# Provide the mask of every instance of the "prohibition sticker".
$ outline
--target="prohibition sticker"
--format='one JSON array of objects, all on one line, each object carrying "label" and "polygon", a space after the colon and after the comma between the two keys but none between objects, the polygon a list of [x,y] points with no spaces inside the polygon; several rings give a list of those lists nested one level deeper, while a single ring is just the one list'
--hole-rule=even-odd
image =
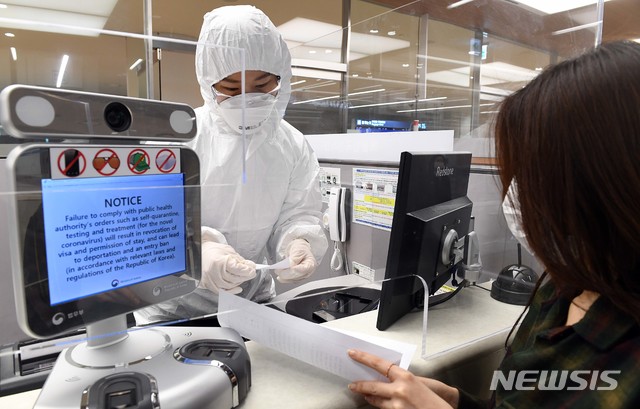
[{"label": "prohibition sticker", "polygon": [[128,166],[131,171],[136,174],[142,174],[150,169],[149,162],[150,162],[148,153],[141,149],[136,149],[131,151],[128,157]]},{"label": "prohibition sticker", "polygon": [[169,149],[162,149],[157,153],[156,158],[156,165],[159,171],[165,173],[169,173],[173,171],[177,163],[176,156],[175,152]]},{"label": "prohibition sticker", "polygon": [[113,175],[117,171],[120,166],[120,159],[117,154],[112,150],[107,148],[103,149],[96,153],[92,163],[95,170],[101,175],[108,176]]},{"label": "prohibition sticker", "polygon": [[79,151],[75,149],[67,149],[60,154],[57,161],[59,170],[62,175],[69,177],[76,177],[81,175],[85,171],[86,165],[86,159],[84,155]]}]

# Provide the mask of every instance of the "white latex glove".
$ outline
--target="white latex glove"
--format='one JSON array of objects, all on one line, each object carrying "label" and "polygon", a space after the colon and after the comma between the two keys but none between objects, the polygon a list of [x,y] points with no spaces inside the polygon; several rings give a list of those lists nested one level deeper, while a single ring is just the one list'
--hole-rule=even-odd
[{"label": "white latex glove", "polygon": [[294,239],[288,246],[287,253],[291,264],[289,269],[281,270],[276,270],[277,278],[280,283],[288,283],[298,281],[308,277],[314,272],[317,267],[317,262],[311,250],[310,244],[305,239]]},{"label": "white latex glove", "polygon": [[218,294],[221,289],[234,294],[242,292],[241,284],[256,277],[256,266],[254,262],[243,258],[229,245],[208,241],[202,242],[202,274],[200,286],[208,289]]}]

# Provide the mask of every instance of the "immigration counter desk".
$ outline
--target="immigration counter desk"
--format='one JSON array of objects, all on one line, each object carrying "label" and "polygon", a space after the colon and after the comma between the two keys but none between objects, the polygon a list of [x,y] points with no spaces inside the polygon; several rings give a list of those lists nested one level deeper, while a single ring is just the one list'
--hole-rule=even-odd
[{"label": "immigration counter desk", "polygon": [[[416,374],[433,377],[461,387],[472,393],[487,395],[493,370],[497,368],[504,354],[504,340],[524,307],[502,303],[491,298],[487,287],[470,286],[466,288],[450,300],[429,310],[426,341],[426,358],[421,357],[421,347],[417,348],[409,369]],[[245,409],[260,409],[278,407],[293,407],[302,409],[333,408],[339,409],[367,407],[366,402],[350,392],[347,388],[348,381],[332,374],[262,346],[250,340],[246,345],[252,364],[252,387],[245,400],[239,407]],[[420,345],[422,341],[422,313],[416,312],[406,315],[385,331],[377,331],[376,326],[377,310],[321,324],[333,328],[340,329],[366,335]],[[0,398],[0,407],[16,409],[31,408],[38,394],[37,390]],[[323,286],[366,285],[366,280],[356,276],[346,276],[323,280]],[[309,287],[317,287],[318,283],[310,283]],[[306,291],[305,285],[296,291]]]}]

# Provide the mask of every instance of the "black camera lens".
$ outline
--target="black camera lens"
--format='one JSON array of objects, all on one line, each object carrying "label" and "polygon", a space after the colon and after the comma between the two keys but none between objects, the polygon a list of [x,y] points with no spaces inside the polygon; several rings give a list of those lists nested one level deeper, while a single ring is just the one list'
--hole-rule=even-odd
[{"label": "black camera lens", "polygon": [[123,104],[119,102],[113,102],[108,104],[105,108],[104,113],[104,117],[107,124],[112,130],[118,132],[122,132],[126,130],[130,127],[132,118],[129,109]]}]

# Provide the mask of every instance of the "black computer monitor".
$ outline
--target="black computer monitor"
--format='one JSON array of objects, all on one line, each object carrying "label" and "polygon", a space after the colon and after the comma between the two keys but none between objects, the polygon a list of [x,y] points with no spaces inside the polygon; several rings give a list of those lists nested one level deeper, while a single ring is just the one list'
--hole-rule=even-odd
[{"label": "black computer monitor", "polygon": [[382,287],[377,324],[378,330],[385,330],[405,314],[415,309],[424,307],[425,287],[416,275],[424,279],[431,295],[450,279],[457,269],[462,259],[464,237],[468,234],[471,216],[472,204],[467,195],[471,158],[471,154],[459,152],[445,153],[418,153],[402,152],[400,161],[398,182],[385,276]]},{"label": "black computer monitor", "polygon": [[193,150],[182,147],[131,145],[110,145],[34,144],[14,149],[7,159],[10,177],[10,187],[15,193],[10,203],[11,239],[14,253],[13,268],[18,320],[25,333],[37,338],[52,337],[194,291],[200,277],[200,229],[199,162]]}]

